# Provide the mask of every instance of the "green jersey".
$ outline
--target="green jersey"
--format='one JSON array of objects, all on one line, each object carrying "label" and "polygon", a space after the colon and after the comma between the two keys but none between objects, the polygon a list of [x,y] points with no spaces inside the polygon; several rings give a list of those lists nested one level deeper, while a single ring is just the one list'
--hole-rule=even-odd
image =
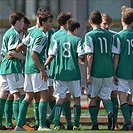
[{"label": "green jersey", "polygon": [[36,26],[34,26],[29,28],[28,29],[28,34],[31,33],[35,28],[36,30]]},{"label": "green jersey", "polygon": [[16,58],[12,58],[9,60],[6,59],[6,55],[9,51],[14,50],[15,50],[17,46],[20,42],[20,36],[18,32],[13,28],[10,28],[4,35],[3,40],[2,47],[1,51],[3,56],[1,66],[0,73],[1,75],[15,73],[22,73],[22,66],[20,60]]},{"label": "green jersey", "polygon": [[114,73],[112,59],[111,49],[112,45],[111,46],[112,40],[112,34],[108,31],[104,30],[100,28],[96,28],[98,29],[95,29],[89,32],[85,35],[85,53],[88,54],[93,54],[93,60],[91,70],[91,75],[92,77],[101,78],[108,78],[113,76],[113,71]]},{"label": "green jersey", "polygon": [[52,29],[48,31],[47,34],[48,39],[47,46],[47,52],[46,52],[48,56],[48,51],[50,44],[52,36],[55,32],[54,29]]},{"label": "green jersey", "polygon": [[119,56],[119,60],[118,65],[116,71],[116,75],[119,79],[120,78],[124,79],[129,80],[133,79],[133,72],[132,74],[133,70],[133,43],[132,45],[133,39],[133,30],[131,29],[124,29],[114,36],[113,47],[112,51],[114,54],[118,54]]},{"label": "green jersey", "polygon": [[[67,34],[67,31],[65,30],[59,30],[53,34],[51,38],[51,43],[49,44],[53,46],[54,44],[54,40],[56,40],[58,38],[63,36]],[[49,77],[50,78],[54,79],[54,75],[55,69],[57,64],[56,63],[57,58],[55,57],[50,64],[50,68]]]},{"label": "green jersey", "polygon": [[50,45],[49,54],[49,55],[54,56],[56,56],[57,60],[55,61],[56,63],[56,65],[54,73],[54,78],[55,80],[68,81],[80,80],[81,78],[79,66],[78,61],[78,56],[84,55],[84,51],[82,41],[82,39],[71,34],[67,34],[59,38],[55,39],[53,45]]},{"label": "green jersey", "polygon": [[27,46],[26,58],[25,67],[25,73],[28,74],[40,73],[39,69],[38,68],[35,64],[31,56],[32,51],[33,52],[36,52],[38,56],[40,62],[43,68],[45,60],[45,58],[44,58],[46,46],[47,41],[47,37],[45,33],[39,28],[36,28],[35,30],[28,34],[28,36],[24,39],[23,39],[22,43]]}]

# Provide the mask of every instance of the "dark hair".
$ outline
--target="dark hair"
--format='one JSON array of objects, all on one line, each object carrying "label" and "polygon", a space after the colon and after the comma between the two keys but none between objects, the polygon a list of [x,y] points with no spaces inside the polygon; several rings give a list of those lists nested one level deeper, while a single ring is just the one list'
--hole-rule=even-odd
[{"label": "dark hair", "polygon": [[46,22],[48,19],[49,18],[53,18],[53,16],[49,11],[45,11],[45,12],[39,15],[39,21],[41,26],[42,26],[42,22]]},{"label": "dark hair", "polygon": [[69,19],[71,20],[68,20],[68,30],[72,32],[77,28],[80,28],[80,25],[78,21],[73,19]]},{"label": "dark hair", "polygon": [[60,12],[57,17],[58,22],[60,26],[62,26],[66,24],[68,20],[72,17],[72,14],[69,12]]},{"label": "dark hair", "polygon": [[44,13],[46,10],[47,12],[47,10],[41,7],[39,7],[37,11],[36,16],[40,17],[39,16],[39,15]]},{"label": "dark hair", "polygon": [[122,10],[122,17],[124,21],[125,24],[130,25],[133,21],[133,9],[131,8],[126,8]]},{"label": "dark hair", "polygon": [[15,25],[18,20],[20,20],[25,17],[24,13],[15,11],[11,13],[9,17],[9,20],[11,25]]},{"label": "dark hair", "polygon": [[102,20],[101,13],[97,10],[95,10],[91,12],[89,19],[90,20],[95,24],[99,25],[100,23],[101,25]]},{"label": "dark hair", "polygon": [[25,15],[24,19],[24,23],[30,25],[31,23],[27,17]]}]

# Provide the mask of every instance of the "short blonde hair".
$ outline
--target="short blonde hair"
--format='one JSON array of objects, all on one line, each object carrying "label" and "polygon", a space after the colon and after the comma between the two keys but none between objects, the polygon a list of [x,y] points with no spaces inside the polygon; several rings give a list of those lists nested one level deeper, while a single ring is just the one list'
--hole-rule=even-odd
[{"label": "short blonde hair", "polygon": [[133,21],[133,8],[129,7],[124,7],[126,8],[122,8],[122,17],[124,21],[125,24],[130,25]]},{"label": "short blonde hair", "polygon": [[103,20],[104,18],[108,24],[111,24],[112,22],[112,18],[106,13],[102,13],[101,15]]}]

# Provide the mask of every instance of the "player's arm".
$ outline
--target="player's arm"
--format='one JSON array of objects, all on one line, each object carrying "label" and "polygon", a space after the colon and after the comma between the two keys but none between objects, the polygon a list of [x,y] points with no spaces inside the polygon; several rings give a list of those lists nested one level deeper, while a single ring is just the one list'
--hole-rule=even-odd
[{"label": "player's arm", "polygon": [[7,58],[8,60],[14,57],[15,58],[16,58],[20,59],[25,60],[25,56],[16,52],[15,50],[11,50],[13,51],[9,51],[6,56],[6,60]]},{"label": "player's arm", "polygon": [[23,42],[21,43],[18,45],[17,44],[16,51],[17,52],[23,51],[23,53],[26,53],[28,42],[29,44],[30,36],[29,35],[21,41]]},{"label": "player's arm", "polygon": [[[117,65],[118,67],[119,55],[117,54],[115,54],[113,59],[114,69],[114,74],[116,73]],[[116,75],[114,75],[114,83],[116,85],[118,85],[118,79]]]},{"label": "player's arm", "polygon": [[24,44],[20,43],[16,48],[16,52],[24,51],[22,52],[25,53],[26,53],[27,48]]},{"label": "player's arm", "polygon": [[46,81],[48,77],[47,74],[44,69],[40,63],[38,56],[36,52],[32,52],[31,55],[32,58],[35,64],[38,68],[40,71],[40,75],[41,73],[42,80]]},{"label": "player's arm", "polygon": [[91,79],[90,81],[91,74],[91,70],[93,58],[93,54],[88,54],[86,55],[87,69],[87,83],[90,84],[91,84]]},{"label": "player's arm", "polygon": [[53,39],[50,45],[49,52],[48,50],[48,55],[49,55],[44,65],[45,69],[48,64],[49,66],[49,64],[57,54],[58,52],[58,48],[57,41]]},{"label": "player's arm", "polygon": [[45,69],[46,67],[46,66],[50,64],[50,63],[53,59],[55,56],[49,56],[46,61],[44,65]]}]

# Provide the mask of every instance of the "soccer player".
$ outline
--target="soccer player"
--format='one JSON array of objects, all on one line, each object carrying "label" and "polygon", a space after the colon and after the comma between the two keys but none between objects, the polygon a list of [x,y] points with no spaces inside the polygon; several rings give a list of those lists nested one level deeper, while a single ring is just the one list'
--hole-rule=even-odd
[{"label": "soccer player", "polygon": [[[51,13],[47,11],[42,14],[39,15],[40,28],[36,28],[35,30],[28,34],[28,35],[22,42],[22,44],[27,46],[26,58],[25,67],[25,76],[24,89],[26,93],[26,97],[25,98],[22,102],[19,113],[17,126],[16,126],[15,130],[17,131],[21,131],[25,130],[23,127],[25,120],[27,109],[29,104],[32,100],[34,96],[34,93],[39,93],[40,100],[39,103],[39,126],[38,130],[40,131],[44,130],[47,131],[51,129],[46,128],[45,123],[46,116],[47,110],[47,105],[48,99],[47,92],[48,94],[47,79],[47,74],[45,70],[43,65],[44,61],[45,61],[43,56],[44,56],[46,48],[47,39],[46,32],[52,28],[53,24],[52,18],[51,17]],[[27,40],[28,38],[28,42]]]},{"label": "soccer player", "polygon": [[102,18],[100,12],[97,10],[93,10],[95,11],[92,11],[89,18],[89,22],[93,29],[93,30],[85,34],[85,51],[87,63],[87,74],[88,92],[90,91],[90,101],[88,110],[89,110],[91,121],[92,119],[92,125],[91,130],[99,130],[97,118],[97,113],[96,98],[99,97],[101,98],[106,111],[107,111],[108,117],[108,129],[113,131],[114,127],[113,108],[112,102],[111,102],[110,98],[111,90],[112,92],[111,87],[113,80],[113,67],[111,51],[111,41],[112,37],[111,33],[105,30],[101,29],[101,27],[100,25],[102,21]]},{"label": "soccer player", "polygon": [[131,8],[126,8],[122,10],[122,14],[121,21],[123,28],[124,29],[119,32],[114,36],[113,47],[112,52],[113,50],[114,56],[114,67],[115,71],[114,82],[117,86],[118,87],[118,91],[120,103],[121,110],[124,118],[124,124],[122,129],[125,130],[133,130],[133,128],[130,115],[130,108],[128,104],[127,97],[127,93],[132,91],[133,79],[132,73],[133,71],[133,60],[132,49],[133,31],[132,27],[133,17],[133,9]]},{"label": "soccer player", "polygon": [[[111,100],[113,104],[113,108],[114,118],[115,127],[114,130],[118,130],[119,129],[118,126],[117,122],[118,110],[118,105],[119,107],[118,103],[117,92],[117,88],[114,84],[113,82],[112,87]],[[104,13],[100,14],[102,15],[102,19],[101,28],[105,30],[109,30],[107,31],[111,32],[112,36],[113,36],[117,33],[111,30],[110,29],[110,28],[112,24],[112,19],[108,14]],[[98,104],[98,101],[97,102]]]},{"label": "soccer player", "polygon": [[[53,45],[55,39],[56,40],[58,38],[63,36],[67,34],[67,22],[72,16],[73,15],[69,12],[60,12],[57,17],[57,20],[60,27],[60,31],[59,29],[56,33],[54,33],[51,39],[51,45]],[[72,130],[73,128],[71,120],[71,113],[70,102],[71,96],[69,92],[67,94],[67,98],[66,98],[64,103],[63,106],[63,107],[65,114],[67,124],[67,128],[68,130]],[[56,67],[55,60],[56,60],[58,59],[54,59],[50,64],[50,67],[49,78],[54,79],[54,75],[55,67]],[[50,123],[51,124],[54,117],[54,113],[55,109],[54,107],[47,121],[46,122],[46,126],[49,127],[50,127]],[[60,128],[62,128],[61,123],[58,124],[60,124]]]},{"label": "soccer player", "polygon": [[80,24],[75,20],[70,19],[69,21],[68,19],[68,33],[65,35],[54,40],[54,41],[53,45],[50,45],[49,54],[49,56],[47,60],[46,59],[45,68],[54,57],[57,59],[54,63],[57,64],[54,74],[54,94],[53,94],[57,99],[55,108],[54,123],[54,128],[55,130],[59,130],[59,122],[63,103],[65,98],[66,98],[67,92],[69,90],[74,99],[74,125],[73,130],[80,130],[79,123],[81,110],[80,103],[80,98],[81,94],[80,83],[81,76],[79,67],[78,62],[78,57],[82,59],[84,59],[84,51],[83,47],[82,40],[81,38],[75,36],[77,33],[80,26]]},{"label": "soccer player", "polygon": [[14,97],[13,107],[13,110],[16,122],[17,122],[19,107],[19,101],[24,98],[25,94],[23,90],[23,83],[24,79],[22,73],[22,67],[19,59],[15,58],[9,59],[11,60],[6,59],[6,54],[10,51],[14,51],[19,43],[20,43],[20,33],[22,32],[24,25],[24,15],[22,12],[18,12],[14,11],[16,12],[12,12],[9,17],[9,20],[11,24],[11,28],[4,34],[2,46],[1,53],[2,51],[2,57],[3,55],[1,66],[0,73],[2,77],[2,89],[0,93],[0,130],[4,130],[7,129],[3,126],[2,125],[2,116],[4,112],[4,108],[7,97],[10,91],[11,95],[12,93]]}]

